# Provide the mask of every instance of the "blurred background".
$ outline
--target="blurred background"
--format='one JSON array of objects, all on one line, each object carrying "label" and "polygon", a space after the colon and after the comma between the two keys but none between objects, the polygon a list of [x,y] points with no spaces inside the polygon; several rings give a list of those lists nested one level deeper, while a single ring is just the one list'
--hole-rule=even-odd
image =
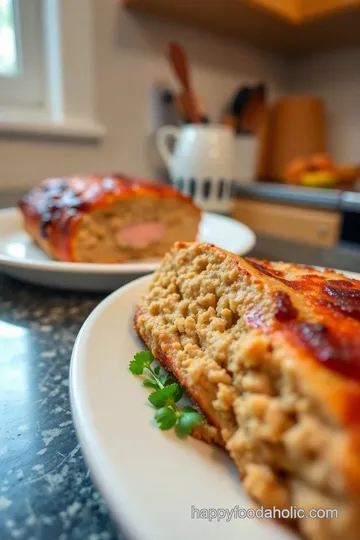
[{"label": "blurred background", "polygon": [[[197,0],[68,0],[0,0],[0,206],[12,205],[22,193],[46,177],[80,173],[122,173],[174,183],[178,188],[191,194],[206,209],[232,215],[258,232],[329,248],[341,242],[359,244],[360,110],[359,98],[360,88],[360,0]],[[203,142],[209,133],[219,138],[224,131],[231,132],[231,142]],[[159,129],[169,125],[179,127],[177,135],[165,133],[160,141]],[[193,146],[194,155],[189,159],[184,140]],[[208,167],[220,174],[220,180],[209,176]],[[216,193],[211,191],[214,181],[222,183]],[[164,154],[167,145],[175,160]]]}]

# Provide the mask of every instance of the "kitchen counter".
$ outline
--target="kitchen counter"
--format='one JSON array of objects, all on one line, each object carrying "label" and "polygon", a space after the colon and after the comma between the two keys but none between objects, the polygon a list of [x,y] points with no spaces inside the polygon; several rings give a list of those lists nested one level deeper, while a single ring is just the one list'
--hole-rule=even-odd
[{"label": "kitchen counter", "polygon": [[[9,278],[0,273],[0,342],[1,350],[0,373],[0,540],[15,539],[38,540],[118,540],[123,538],[109,515],[106,504],[92,482],[75,433],[70,409],[68,379],[70,357],[77,333],[87,316],[102,299],[104,295],[66,293],[28,285]],[[272,238],[260,237],[252,256],[336,267],[352,270],[360,270],[360,251],[345,247],[329,250],[299,245]]]},{"label": "kitchen counter", "polygon": [[93,486],[76,437],[70,410],[68,380],[70,357],[75,338],[83,322],[92,310],[103,298],[99,295],[75,295],[29,286],[6,277],[0,273],[0,343],[1,349],[0,372],[0,539],[53,540],[110,540],[121,538],[110,518],[102,498]]},{"label": "kitchen counter", "polygon": [[360,193],[356,191],[349,191],[334,189],[312,188],[289,186],[282,184],[259,182],[260,183],[238,184],[235,191],[236,198],[247,198],[277,202],[291,205],[321,208],[332,210],[338,210],[341,212],[356,212],[360,213]]},{"label": "kitchen counter", "polygon": [[[245,184],[240,183],[236,186],[234,195],[238,198],[248,198],[278,202],[288,204],[294,204],[298,206],[307,206],[334,210],[360,212],[360,191],[349,191],[333,189],[311,188],[292,186],[267,182],[256,182]],[[23,189],[0,191],[0,208],[5,208],[11,206],[15,206],[17,202],[27,190]]]},{"label": "kitchen counter", "polygon": [[[348,191],[333,189],[310,188],[285,185],[267,182],[256,182],[245,184],[240,183],[236,186],[234,194],[236,198],[247,198],[272,201],[291,205],[304,206],[349,212],[360,212],[360,191]],[[11,206],[16,206],[17,202],[27,190],[23,189],[0,191],[0,208],[5,208]]]}]

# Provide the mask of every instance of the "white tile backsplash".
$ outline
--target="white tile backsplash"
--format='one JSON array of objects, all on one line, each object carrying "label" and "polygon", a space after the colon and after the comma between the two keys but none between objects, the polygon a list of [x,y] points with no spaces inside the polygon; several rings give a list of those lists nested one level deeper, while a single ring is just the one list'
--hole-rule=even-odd
[{"label": "white tile backsplash", "polygon": [[154,80],[169,82],[176,88],[174,77],[165,56],[168,41],[177,40],[184,45],[191,61],[196,89],[203,99],[212,118],[217,120],[221,110],[236,88],[244,83],[265,80],[269,83],[272,96],[280,95],[287,90],[287,65],[285,61],[273,55],[242,46],[236,41],[218,38],[210,34],[172,23],[157,17],[125,10],[119,0],[93,0],[95,28],[96,91],[99,120],[108,128],[108,134],[103,142],[97,145],[32,140],[0,139],[0,190],[20,186],[30,186],[45,177],[81,172],[123,172],[140,175],[154,175],[154,166],[153,146],[149,146],[147,137],[149,122],[149,93]]},{"label": "white tile backsplash", "polygon": [[349,162],[360,163],[360,47],[310,56],[301,59],[291,65],[290,72],[291,92],[298,93],[315,94],[324,100],[327,114],[329,150],[338,162]]}]

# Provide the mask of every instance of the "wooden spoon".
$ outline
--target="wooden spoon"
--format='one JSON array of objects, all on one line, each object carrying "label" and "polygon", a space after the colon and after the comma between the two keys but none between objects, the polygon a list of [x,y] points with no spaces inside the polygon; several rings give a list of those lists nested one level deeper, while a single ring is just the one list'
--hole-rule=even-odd
[{"label": "wooden spoon", "polygon": [[178,43],[170,42],[168,47],[169,51],[169,56],[170,62],[183,88],[183,96],[182,101],[185,108],[186,108],[187,114],[192,123],[201,123],[201,116],[197,108],[196,99],[190,83],[190,75],[188,62],[183,48]]}]

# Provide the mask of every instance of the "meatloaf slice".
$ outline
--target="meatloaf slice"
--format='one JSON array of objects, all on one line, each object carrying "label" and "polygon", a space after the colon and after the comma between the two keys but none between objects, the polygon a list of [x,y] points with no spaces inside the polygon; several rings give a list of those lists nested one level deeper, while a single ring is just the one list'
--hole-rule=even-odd
[{"label": "meatloaf slice", "polygon": [[73,262],[118,263],[142,259],[151,259],[163,256],[177,240],[196,241],[201,215],[200,210],[194,206],[190,198],[181,194],[172,187],[122,176],[77,176],[49,179],[32,189],[24,196],[19,205],[23,218],[24,229],[45,252],[57,260]]},{"label": "meatloaf slice", "polygon": [[210,423],[219,430],[226,448],[235,462],[246,490],[261,505],[283,509],[335,509],[338,518],[295,519],[296,525],[304,536],[312,540],[359,539],[360,532],[360,282],[330,270],[325,271],[281,263],[274,264],[253,259],[242,259],[211,245],[198,243],[177,243],[162,261],[136,311],[134,322],[136,330],[164,367],[171,372],[189,392]]}]

